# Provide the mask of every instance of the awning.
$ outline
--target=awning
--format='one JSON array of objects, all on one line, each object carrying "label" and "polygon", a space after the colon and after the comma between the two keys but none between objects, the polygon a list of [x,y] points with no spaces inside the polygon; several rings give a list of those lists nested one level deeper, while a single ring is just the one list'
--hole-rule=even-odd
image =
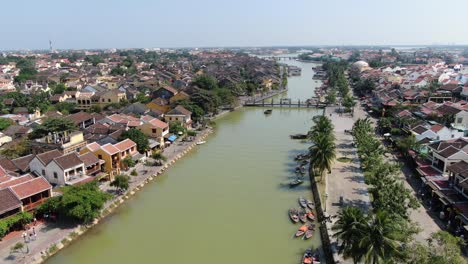
[{"label": "awning", "polygon": [[154,148],[158,147],[160,144],[160,142],[152,139],[149,139],[149,147],[153,149]]},{"label": "awning", "polygon": [[167,138],[167,139],[172,142],[174,142],[177,138],[177,136],[176,135],[172,135]]}]

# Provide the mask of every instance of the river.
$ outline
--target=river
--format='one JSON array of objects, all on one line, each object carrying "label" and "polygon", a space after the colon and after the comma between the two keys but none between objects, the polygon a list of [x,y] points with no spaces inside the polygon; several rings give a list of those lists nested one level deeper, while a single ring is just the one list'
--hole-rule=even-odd
[{"label": "river", "polygon": [[[298,227],[288,219],[287,209],[294,206],[298,208],[297,199],[300,195],[311,199],[309,180],[295,189],[290,189],[287,183],[293,178],[295,163],[292,157],[307,150],[308,145],[288,139],[290,134],[302,132],[312,125],[311,118],[323,112],[315,109],[275,108],[270,116],[264,116],[262,108],[245,108],[228,114],[216,121],[217,125],[214,133],[207,139],[207,143],[200,146],[178,162],[123,205],[112,215],[90,230],[81,238],[47,261],[48,264],[78,264],[97,263],[101,264],[154,263],[193,263],[198,264],[221,263],[233,264],[248,263],[298,263],[304,250],[308,247],[321,245],[318,231],[308,242],[292,237]],[[289,78],[289,89],[287,97],[305,99],[310,98],[317,83],[312,80],[312,64],[289,60],[285,62],[302,67],[302,76]]]}]

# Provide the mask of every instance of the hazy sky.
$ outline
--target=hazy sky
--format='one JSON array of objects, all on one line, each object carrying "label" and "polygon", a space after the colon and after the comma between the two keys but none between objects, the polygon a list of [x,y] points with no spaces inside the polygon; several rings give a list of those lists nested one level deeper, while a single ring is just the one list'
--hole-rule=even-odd
[{"label": "hazy sky", "polygon": [[53,41],[54,48],[60,49],[75,48],[112,48],[229,46],[326,45],[391,44],[396,45],[419,44],[468,44],[468,30],[465,19],[468,8],[468,0],[288,0],[127,0],[81,0],[77,1],[57,0],[17,0],[13,1],[1,1],[0,8],[3,12],[0,18],[0,49],[47,49],[49,38]]}]

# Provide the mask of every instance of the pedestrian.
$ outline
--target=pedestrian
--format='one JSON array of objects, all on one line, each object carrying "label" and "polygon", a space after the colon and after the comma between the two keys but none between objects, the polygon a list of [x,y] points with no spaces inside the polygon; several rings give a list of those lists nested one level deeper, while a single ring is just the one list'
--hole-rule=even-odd
[{"label": "pedestrian", "polygon": [[35,229],[35,227],[34,228],[33,226],[32,231],[34,235],[36,234]]},{"label": "pedestrian", "polygon": [[37,234],[35,232],[34,234],[34,240],[38,239],[37,238]]},{"label": "pedestrian", "polygon": [[27,235],[26,232],[23,232],[22,235],[23,238],[25,243],[27,242],[26,237],[27,239]]},{"label": "pedestrian", "polygon": [[29,240],[32,241],[33,237],[33,233],[29,233]]},{"label": "pedestrian", "polygon": [[37,219],[35,217],[33,218],[34,226],[37,224]]}]

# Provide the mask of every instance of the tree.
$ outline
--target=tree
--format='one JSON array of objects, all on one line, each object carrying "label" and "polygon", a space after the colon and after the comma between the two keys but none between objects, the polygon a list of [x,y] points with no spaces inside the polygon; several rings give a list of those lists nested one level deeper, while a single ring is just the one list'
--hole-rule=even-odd
[{"label": "tree", "polygon": [[186,131],[186,130],[182,125],[180,122],[176,121],[174,122],[170,122],[169,126],[169,130],[170,132],[175,134],[179,134],[179,132],[185,133]]},{"label": "tree", "polygon": [[55,117],[57,118],[50,118],[45,120],[44,123],[36,127],[30,135],[31,139],[40,138],[49,134],[50,133],[58,132],[73,131],[77,129],[75,125],[71,120],[59,117]]},{"label": "tree", "polygon": [[60,112],[65,115],[74,112],[76,109],[76,103],[68,102],[60,102],[54,105],[56,110]]},{"label": "tree", "polygon": [[332,105],[336,103],[336,91],[333,89],[331,89],[328,93],[325,99],[327,104],[331,104]]},{"label": "tree", "polygon": [[338,213],[338,221],[333,225],[332,229],[337,231],[333,236],[337,238],[338,242],[341,242],[341,246],[339,248],[339,253],[342,253],[345,259],[348,258],[352,258],[354,263],[357,263],[361,257],[363,253],[359,247],[358,239],[361,235],[361,228],[365,225],[366,221],[366,217],[364,213],[360,208],[356,207],[346,207]]},{"label": "tree", "polygon": [[311,158],[310,163],[310,167],[321,176],[321,181],[325,172],[326,171],[331,172],[332,164],[336,156],[336,147],[334,142],[332,138],[328,135],[320,135],[317,136],[313,146],[309,150]]},{"label": "tree", "polygon": [[122,175],[117,175],[114,180],[115,181],[112,181],[110,185],[113,187],[115,187],[121,192],[127,190],[129,187],[129,177],[121,174]]},{"label": "tree", "polygon": [[147,136],[142,132],[136,129],[132,128],[122,133],[119,138],[120,141],[127,139],[127,138],[132,140],[133,141],[137,144],[137,148],[140,153],[142,153],[146,152],[149,148],[149,141]]},{"label": "tree", "polygon": [[61,94],[67,90],[67,88],[64,83],[61,83],[57,84],[55,86],[51,87],[52,89],[52,94]]},{"label": "tree", "polygon": [[380,129],[382,133],[386,133],[389,132],[392,126],[392,122],[390,118],[386,117],[382,117],[384,118],[380,118],[378,122],[379,129]]},{"label": "tree", "polygon": [[345,107],[347,112],[350,112],[352,108],[354,108],[356,106],[356,102],[355,102],[353,97],[349,95],[346,95],[343,99],[343,106]]},{"label": "tree", "polygon": [[126,156],[128,157],[124,158],[122,162],[123,162],[123,163],[127,168],[134,167],[136,163],[135,162],[130,156]]},{"label": "tree", "polygon": [[365,264],[372,264],[383,263],[394,258],[398,258],[402,255],[400,249],[401,243],[401,236],[399,233],[399,227],[398,222],[394,221],[388,215],[385,211],[381,211],[369,217],[368,221],[362,226],[361,233],[358,237],[358,246],[363,253],[362,257]]},{"label": "tree", "polygon": [[445,231],[441,231],[432,234],[428,241],[428,246],[420,243],[414,243],[404,250],[406,255],[405,262],[412,264],[461,264],[466,262],[461,253],[460,246],[464,246],[464,241],[460,238],[452,236],[451,234]]},{"label": "tree", "polygon": [[106,201],[110,199],[111,195],[100,190],[97,181],[93,181],[82,185],[74,186],[67,186],[62,188],[63,195],[50,198],[38,208],[38,212],[47,213],[56,213],[64,217],[84,223],[88,223],[100,215],[100,212]]},{"label": "tree", "polygon": [[9,147],[4,147],[0,150],[0,154],[10,159],[14,159],[20,157],[25,156],[30,154],[29,141],[25,139],[16,144],[8,146]]},{"label": "tree", "polygon": [[14,124],[14,123],[15,122],[10,119],[4,118],[0,118],[0,131],[4,130],[5,129]]},{"label": "tree", "polygon": [[161,152],[155,152],[152,154],[152,158],[156,160],[166,161],[167,160],[167,156],[166,158]]},{"label": "tree", "polygon": [[416,140],[415,134],[414,136],[413,134],[406,137],[398,139],[396,143],[396,145],[405,156],[408,156],[408,151],[410,150],[414,150],[418,151],[420,145]]},{"label": "tree", "polygon": [[202,89],[209,90],[213,90],[217,88],[218,88],[218,83],[217,79],[212,76],[205,74],[204,74],[195,78],[192,83],[193,85],[197,86]]},{"label": "tree", "polygon": [[94,113],[98,113],[102,112],[102,107],[99,105],[92,105],[87,111],[87,112]]}]

